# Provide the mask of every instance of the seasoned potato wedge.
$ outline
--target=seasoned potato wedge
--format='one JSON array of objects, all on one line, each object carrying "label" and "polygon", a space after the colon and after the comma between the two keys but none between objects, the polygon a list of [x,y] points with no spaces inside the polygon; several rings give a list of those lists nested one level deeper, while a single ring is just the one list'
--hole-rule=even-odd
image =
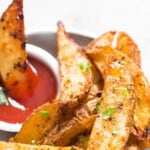
[{"label": "seasoned potato wedge", "polygon": [[[133,86],[133,79],[128,69],[128,65],[129,63],[126,59],[124,55],[122,55],[117,51],[108,46],[107,47],[103,47],[95,48],[92,50],[86,51],[87,53],[93,61],[98,68],[102,74],[104,79],[104,88],[102,96],[102,100],[101,107],[98,113],[98,115],[94,124],[87,149],[90,150],[98,150],[96,149],[103,150],[114,150],[118,150],[122,149],[125,145],[128,139],[131,129],[133,112],[134,108],[134,92],[132,88],[128,88]],[[124,59],[121,58],[124,57]]]},{"label": "seasoned potato wedge", "polygon": [[59,22],[58,25],[57,37],[58,49],[58,55],[60,78],[60,102],[64,104],[73,105],[78,104],[78,102],[82,102],[83,100],[86,96],[91,86],[92,79],[91,72],[91,62],[83,52],[80,46],[77,45],[69,36],[66,32],[62,24],[62,23]]},{"label": "seasoned potato wedge", "polygon": [[[141,62],[140,53],[139,49],[135,42],[132,40],[130,36],[123,32],[106,32],[105,34],[101,35],[101,36],[90,43],[88,44],[87,49],[93,48],[91,49],[93,49],[97,47],[98,46],[104,46],[109,45],[114,47],[118,50],[122,52],[130,58],[136,65],[140,67],[141,66]],[[140,100],[136,100],[135,112],[134,119],[136,119],[135,123],[139,122],[138,123],[137,126],[138,126],[137,128],[133,128],[133,132],[138,136],[141,138],[146,135],[145,131],[148,125],[149,121],[149,106],[150,108],[149,101],[149,88],[148,86],[149,84],[145,76],[142,82],[142,76],[144,75],[138,75],[134,74],[133,76],[137,76],[135,78],[135,83],[137,87],[137,91],[135,91],[137,95],[137,99],[142,99],[139,101]],[[138,83],[139,84],[143,84],[141,83],[145,84],[143,85],[145,91],[141,92],[142,85],[139,89]],[[144,115],[144,114],[147,114],[145,118]],[[140,92],[141,93],[143,93],[141,96]],[[139,70],[138,68],[139,72],[142,72]],[[139,73],[142,74],[144,73]],[[139,78],[137,77],[140,76]],[[145,97],[144,95],[145,92]],[[138,134],[139,132],[139,136]],[[145,85],[145,88],[144,86]],[[141,125],[138,125],[139,124]]]},{"label": "seasoned potato wedge", "polygon": [[96,48],[98,46],[111,46],[124,53],[125,54],[131,59],[140,67],[141,65],[141,60],[140,53],[139,49],[137,45],[132,39],[129,35],[124,32],[110,31],[108,32],[107,32],[103,34],[99,37],[95,39],[87,45],[87,48]]},{"label": "seasoned potato wedge", "polygon": [[16,135],[13,139],[14,142],[25,143],[29,143],[29,144],[33,141],[31,140],[35,140],[36,143],[45,137],[48,132],[54,127],[59,117],[58,118],[59,112],[59,107],[56,101],[54,100],[51,102],[49,102],[41,106],[34,111],[27,119],[24,123],[21,129]]},{"label": "seasoned potato wedge", "polygon": [[76,147],[58,147],[43,145],[34,145],[26,144],[14,143],[8,142],[10,143],[6,142],[0,142],[0,149],[3,150],[81,150],[80,148]]},{"label": "seasoned potato wedge", "polygon": [[[127,62],[128,60],[128,68],[134,80],[134,89],[135,101],[139,100],[138,101],[138,103],[136,102],[134,113],[133,128],[136,130],[133,130],[133,133],[137,135],[140,138],[146,138],[146,130],[148,126],[150,117],[150,106],[149,99],[150,97],[149,84],[147,80],[142,72],[130,59],[125,56],[121,57],[120,59],[120,64],[125,58]],[[87,52],[96,64],[97,64],[98,68],[105,69],[105,65],[99,65],[98,61],[103,58],[99,57],[99,53],[103,53],[102,52],[96,49],[97,50],[92,49],[94,50],[90,50]],[[109,52],[111,55],[111,48],[101,48],[105,51],[104,53],[103,51],[104,55],[108,55],[109,57]],[[115,54],[112,58],[116,59],[116,58]],[[118,56],[119,52],[117,54],[116,50],[115,52]],[[144,111],[143,109],[144,107]],[[108,51],[108,54],[107,52]],[[121,59],[122,58],[122,61]]]},{"label": "seasoned potato wedge", "polygon": [[18,100],[18,101],[22,101],[22,97],[25,97],[31,94],[35,83],[35,76],[31,69],[28,65],[26,61],[27,59],[27,55],[25,49],[25,44],[24,23],[23,12],[22,8],[23,2],[22,0],[14,0],[10,6],[8,8],[3,14],[0,20],[0,69],[0,73],[1,79],[5,88],[9,95]]},{"label": "seasoned potato wedge", "polygon": [[96,112],[95,109],[98,99],[96,99],[88,102],[82,106],[78,108],[75,112],[75,115],[69,120],[68,120],[56,125],[49,133],[47,137],[44,140],[44,144],[47,144],[61,146],[65,146],[71,143],[72,139],[78,135],[83,133],[87,131],[90,131],[92,127],[96,116]]}]

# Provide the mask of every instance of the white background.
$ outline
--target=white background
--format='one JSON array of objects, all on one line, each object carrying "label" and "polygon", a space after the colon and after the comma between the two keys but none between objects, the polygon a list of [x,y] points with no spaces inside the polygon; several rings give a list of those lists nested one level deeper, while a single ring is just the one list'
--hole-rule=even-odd
[{"label": "white background", "polygon": [[[150,60],[150,1],[148,0],[24,0],[24,10],[26,33],[29,33],[30,31],[47,30],[52,30],[56,28],[57,21],[62,20],[68,30],[73,29],[78,30],[84,32],[92,33],[92,35],[98,36],[103,33],[110,30],[119,30],[124,31],[131,35],[131,36],[136,42],[140,48],[142,55],[143,69],[150,80],[150,73],[149,69],[150,63],[149,58]],[[0,0],[0,14],[3,12],[12,1],[13,0]]]}]

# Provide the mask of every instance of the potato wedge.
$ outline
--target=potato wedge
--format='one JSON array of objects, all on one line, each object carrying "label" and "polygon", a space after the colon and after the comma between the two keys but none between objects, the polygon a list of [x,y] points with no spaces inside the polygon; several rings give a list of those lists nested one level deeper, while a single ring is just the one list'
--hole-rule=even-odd
[{"label": "potato wedge", "polygon": [[[133,129],[134,134],[135,134],[141,138],[145,137],[146,135],[145,131],[148,126],[149,120],[149,111],[150,107],[149,100],[149,88],[148,86],[149,84],[146,78],[142,79],[143,73],[138,69],[140,73],[140,75],[132,74],[133,75],[135,79],[135,83],[137,87],[137,91],[135,91],[137,95],[137,99],[141,99],[140,100],[136,100],[135,112],[134,119],[136,119],[135,123],[133,124],[137,124],[137,127],[135,128],[134,129],[135,125],[132,126],[134,126]],[[123,32],[118,32],[118,33],[114,31],[115,32],[107,32],[101,36],[90,43],[88,44],[87,49],[93,49],[97,47],[98,46],[104,46],[109,45],[114,47],[125,54],[139,67],[141,66],[141,62],[140,53],[139,49],[135,42],[134,42],[130,36]],[[139,87],[138,84],[144,84],[143,86]],[[139,93],[141,93],[141,89],[143,89],[142,95]],[[144,117],[144,114],[146,114],[146,117]],[[130,67],[131,71],[132,73],[132,69]],[[140,76],[139,78],[137,77]],[[145,96],[144,94],[145,92]]]},{"label": "potato wedge", "polygon": [[13,0],[13,2],[3,14],[0,20],[0,69],[0,73],[1,79],[6,90],[8,95],[15,99],[19,101],[21,101],[23,97],[27,97],[31,94],[34,87],[35,81],[35,75],[29,66],[26,61],[27,59],[27,55],[25,49],[25,43],[26,41],[24,31],[24,26],[23,9],[22,11],[23,4],[23,0]]},{"label": "potato wedge", "polygon": [[70,120],[64,121],[63,122],[58,124],[51,130],[46,138],[45,138],[43,143],[41,144],[45,144],[61,146],[65,146],[69,144],[70,144],[73,139],[74,138],[78,135],[83,133],[87,131],[90,131],[92,127],[96,116],[96,112],[95,110],[98,99],[95,99],[88,102],[82,106],[78,108],[75,112],[75,114]]},{"label": "potato wedge", "polygon": [[92,79],[91,72],[91,62],[83,52],[80,46],[77,45],[69,36],[66,32],[63,25],[59,21],[58,26],[57,36],[58,50],[58,55],[60,78],[60,103],[65,104],[72,106],[77,104],[78,106],[78,103],[83,102],[83,100],[86,96],[91,86]]},{"label": "potato wedge", "polygon": [[87,45],[87,48],[96,48],[98,46],[111,46],[124,53],[125,54],[131,59],[140,67],[141,65],[141,60],[140,53],[139,49],[137,45],[132,39],[129,35],[124,32],[110,31],[108,32],[107,32],[103,34],[99,37],[95,39]]},{"label": "potato wedge", "polygon": [[125,54],[131,59],[132,59],[135,64],[140,67],[141,67],[141,60],[140,51],[137,45],[132,39],[129,35],[124,32],[120,32],[117,34],[116,41],[116,49],[120,50],[121,51]]},{"label": "potato wedge", "polygon": [[[108,46],[104,47],[95,48],[92,50],[86,51],[90,58],[91,58],[102,74],[104,79],[104,88],[102,98],[101,108],[98,113],[98,115],[94,124],[87,149],[90,150],[95,150],[99,149],[106,150],[118,150],[122,149],[125,145],[128,139],[131,129],[132,121],[134,106],[134,92],[132,88],[128,88],[133,86],[133,79],[128,68],[128,64],[131,62],[126,61],[126,56],[122,55],[117,51]],[[121,58],[124,57],[124,59]]]},{"label": "potato wedge", "polygon": [[49,131],[50,130],[54,127],[57,122],[58,118],[59,119],[58,115],[60,114],[59,111],[59,107],[56,101],[54,100],[51,102],[49,102],[37,108],[27,119],[24,123],[21,129],[15,136],[13,139],[14,142],[25,143],[30,144],[33,139],[37,143],[47,135]]},{"label": "potato wedge", "polygon": [[71,146],[73,147],[58,147],[43,145],[37,145],[23,144],[18,143],[4,142],[0,141],[0,149],[3,150],[83,150],[77,147]]}]

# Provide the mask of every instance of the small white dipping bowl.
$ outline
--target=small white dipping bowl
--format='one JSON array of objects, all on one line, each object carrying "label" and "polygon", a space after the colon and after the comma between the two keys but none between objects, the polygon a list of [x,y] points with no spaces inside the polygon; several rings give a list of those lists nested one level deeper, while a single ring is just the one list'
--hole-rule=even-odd
[{"label": "small white dipping bowl", "polygon": [[[48,52],[36,46],[29,44],[27,44],[26,47],[28,55],[33,57],[34,58],[35,58],[44,64],[51,69],[51,70],[54,74],[56,78],[57,82],[57,91],[56,98],[58,95],[59,91],[59,87],[58,72],[58,63],[56,59],[57,58],[55,58]],[[22,125],[23,124],[17,123],[9,123],[2,121],[0,121],[0,130],[10,132],[15,132],[19,131]]]}]

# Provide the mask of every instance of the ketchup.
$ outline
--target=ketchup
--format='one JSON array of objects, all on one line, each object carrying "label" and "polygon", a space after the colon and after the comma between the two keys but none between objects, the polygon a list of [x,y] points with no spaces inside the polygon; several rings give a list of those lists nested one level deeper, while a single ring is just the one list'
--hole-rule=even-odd
[{"label": "ketchup", "polygon": [[[56,97],[57,89],[57,82],[55,77],[51,69],[49,68],[44,64],[35,58],[33,57],[29,57],[28,59],[31,65],[28,64],[28,73],[30,81],[32,84],[30,88],[31,88],[30,94],[28,91],[25,91],[19,95],[19,88],[18,90],[18,94],[16,91],[16,98],[14,92],[13,94],[13,98],[11,97],[11,93],[8,92],[8,95],[9,103],[7,104],[0,105],[0,121],[2,121],[10,123],[22,123],[33,110],[34,109],[43,104],[55,98]],[[23,87],[27,85],[25,83],[20,86],[22,92],[22,89],[27,89]],[[34,75],[30,72],[34,72],[32,71],[36,72],[34,77]]]}]

